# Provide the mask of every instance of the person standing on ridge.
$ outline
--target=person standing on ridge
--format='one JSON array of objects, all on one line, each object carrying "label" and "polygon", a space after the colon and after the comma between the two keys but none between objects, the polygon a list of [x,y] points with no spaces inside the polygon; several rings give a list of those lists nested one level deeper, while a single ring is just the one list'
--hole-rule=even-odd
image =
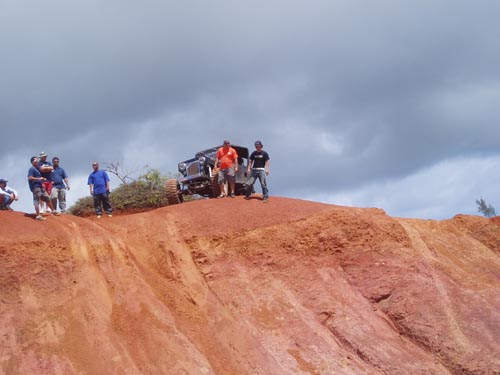
[{"label": "person standing on ridge", "polygon": [[59,208],[63,214],[66,212],[66,190],[70,190],[69,182],[68,177],[64,169],[59,166],[59,157],[53,157],[52,159],[53,171],[51,177],[53,184],[51,196],[52,205],[57,211],[57,204],[59,201]]},{"label": "person standing on ridge", "polygon": [[224,186],[227,180],[229,184],[229,197],[234,198],[235,196],[235,174],[238,170],[238,156],[236,150],[231,147],[229,140],[224,140],[223,146],[219,148],[216,154],[215,167],[219,167],[218,178],[218,182],[220,187],[221,195],[220,193],[219,198],[225,197],[224,190]]},{"label": "person standing on ridge", "polygon": [[268,153],[263,150],[263,143],[259,140],[255,142],[255,146],[256,150],[252,152],[249,158],[250,161],[248,165],[247,172],[250,176],[246,188],[245,199],[249,200],[252,190],[257,178],[258,178],[262,189],[263,199],[264,203],[268,202],[269,197],[266,178],[269,174],[269,170],[270,158]]},{"label": "person standing on ridge", "polygon": [[90,189],[90,193],[93,197],[95,213],[96,213],[96,217],[100,219],[102,214],[103,208],[106,212],[108,217],[112,217],[112,208],[109,201],[109,195],[110,189],[109,182],[110,180],[105,170],[99,170],[99,165],[97,162],[93,162],[92,166],[94,171],[89,175],[88,180],[88,184]]},{"label": "person standing on ridge", "polygon": [[[41,175],[44,179],[42,182],[42,188],[48,195],[50,197],[52,189],[53,184],[52,183],[51,176],[53,169],[52,165],[47,159],[47,154],[43,151],[39,154],[38,163],[38,167],[40,171]],[[41,208],[42,212],[50,213],[51,209],[42,200],[41,204]]]}]

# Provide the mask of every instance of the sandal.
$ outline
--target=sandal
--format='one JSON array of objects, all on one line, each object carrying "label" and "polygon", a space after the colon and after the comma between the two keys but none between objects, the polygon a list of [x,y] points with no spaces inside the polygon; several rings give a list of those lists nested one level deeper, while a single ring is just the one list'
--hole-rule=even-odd
[{"label": "sandal", "polygon": [[224,198],[225,196],[226,195],[222,193],[218,196],[218,200],[220,198]]}]

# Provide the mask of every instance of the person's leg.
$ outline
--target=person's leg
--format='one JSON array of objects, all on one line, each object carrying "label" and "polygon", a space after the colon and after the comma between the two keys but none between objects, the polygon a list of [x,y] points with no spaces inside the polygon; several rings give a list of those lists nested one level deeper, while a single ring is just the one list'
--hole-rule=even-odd
[{"label": "person's leg", "polygon": [[256,180],[256,175],[254,172],[254,170],[251,170],[249,179],[248,179],[247,183],[246,190],[245,194],[246,198],[249,198],[252,192],[253,186],[255,184]]},{"label": "person's leg", "polygon": [[46,190],[45,190],[41,192],[41,200],[46,203],[46,207],[47,207],[51,210],[49,211],[57,215],[55,212],[56,211],[52,203],[50,196]]},{"label": "person's leg", "polygon": [[[56,189],[58,193],[59,208],[61,211],[62,212],[66,212],[66,189],[64,188],[59,188],[61,189]],[[56,207],[55,204],[54,207]]]},{"label": "person's leg", "polygon": [[229,179],[230,195],[232,197],[234,197],[235,193],[235,177],[233,176],[232,175]]},{"label": "person's leg", "polygon": [[101,200],[100,196],[102,195],[100,194],[94,194],[93,196],[93,200],[95,213],[98,217],[99,216],[102,214]]},{"label": "person's leg", "polygon": [[229,195],[232,197],[234,197],[235,189],[235,172],[233,167],[227,169],[227,176],[229,187]]},{"label": "person's leg", "polygon": [[103,194],[102,193],[101,201],[104,209],[108,215],[111,215],[112,213],[112,209],[109,200],[109,194],[107,193]]},{"label": "person's leg", "polygon": [[261,170],[259,172],[259,181],[262,189],[263,199],[266,200],[268,199],[268,191],[266,177],[265,171]]},{"label": "person's leg", "polygon": [[34,217],[38,220],[45,220],[45,218],[44,217],[40,215],[41,210],[40,203],[41,192],[41,188],[34,188],[33,192],[33,202],[36,214],[36,217]]},{"label": "person's leg", "polygon": [[51,208],[50,208],[48,202],[47,204],[47,200],[43,199],[43,195],[48,194],[50,196],[51,191],[50,186],[51,181],[43,181],[42,184],[42,194],[40,202],[40,205],[42,209],[42,212],[45,212],[50,213]]},{"label": "person's leg", "polygon": [[55,188],[53,188],[50,194],[50,198],[52,206],[55,208],[57,208],[58,192],[59,189]]},{"label": "person's leg", "polygon": [[220,191],[220,197],[226,196],[225,195],[225,188],[226,180],[227,170],[219,170],[218,176],[218,180]]},{"label": "person's leg", "polygon": [[14,203],[14,199],[10,197],[5,197],[7,198],[4,202],[4,209],[9,211],[13,211],[13,210],[10,206],[13,201]]},{"label": "person's leg", "polygon": [[8,209],[9,205],[10,204],[12,200],[10,196],[4,195],[0,195],[0,209],[4,210]]}]

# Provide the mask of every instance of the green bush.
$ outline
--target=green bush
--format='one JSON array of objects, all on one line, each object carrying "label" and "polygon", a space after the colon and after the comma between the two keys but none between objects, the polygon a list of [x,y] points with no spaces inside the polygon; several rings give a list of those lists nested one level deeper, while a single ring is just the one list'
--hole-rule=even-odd
[{"label": "green bush", "polygon": [[[125,212],[126,213],[141,212],[165,206],[168,204],[166,199],[165,184],[167,177],[162,176],[158,170],[150,170],[136,181],[126,184],[121,185],[110,193],[110,203],[115,213]],[[89,196],[80,199],[72,206],[69,209],[68,213],[78,216],[88,216],[96,214],[93,207],[93,198]]]}]

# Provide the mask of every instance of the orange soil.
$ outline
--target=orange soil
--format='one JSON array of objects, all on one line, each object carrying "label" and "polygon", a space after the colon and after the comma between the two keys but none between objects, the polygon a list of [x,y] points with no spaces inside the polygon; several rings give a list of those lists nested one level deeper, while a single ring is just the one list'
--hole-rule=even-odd
[{"label": "orange soil", "polygon": [[87,219],[65,215],[38,222],[20,212],[0,212],[0,375],[31,374],[91,375],[154,374],[280,375],[299,374],[500,374],[500,220],[463,215],[444,221],[389,218],[382,210],[344,207],[273,197],[268,204],[240,198],[197,201],[139,214]]}]

